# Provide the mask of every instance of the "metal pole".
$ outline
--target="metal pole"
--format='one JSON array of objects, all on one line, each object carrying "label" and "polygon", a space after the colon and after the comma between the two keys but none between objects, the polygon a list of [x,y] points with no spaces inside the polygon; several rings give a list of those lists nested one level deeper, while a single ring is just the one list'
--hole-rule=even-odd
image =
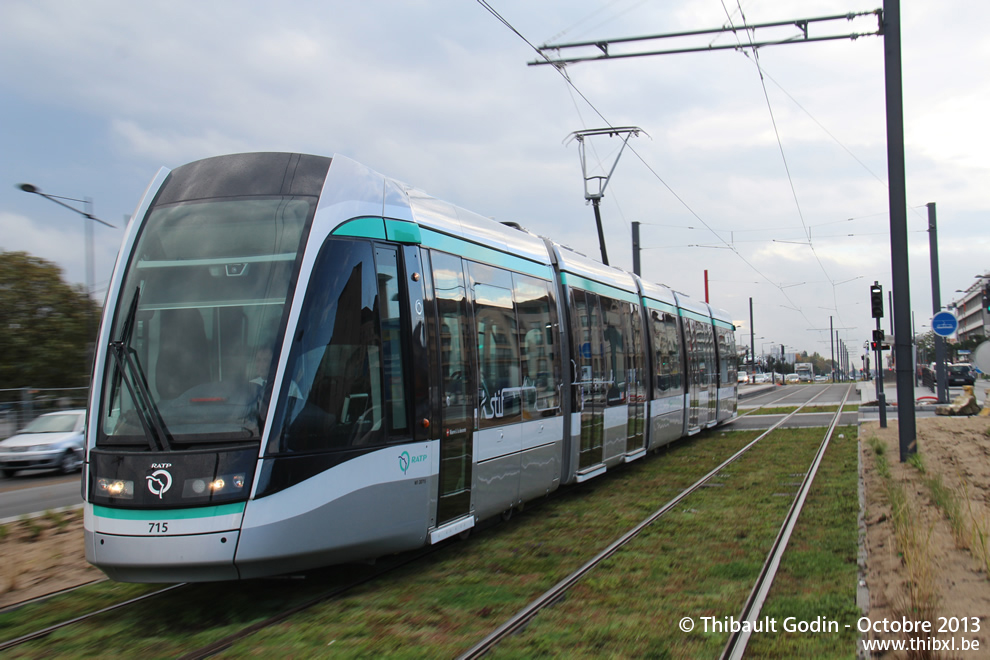
[{"label": "metal pole", "polygon": [[[933,316],[941,311],[940,294],[940,282],[938,258],[936,213],[936,203],[927,203],[928,212],[932,291]],[[948,397],[947,378],[945,362],[945,341],[943,337],[934,333],[934,340],[936,371],[937,395],[939,403],[948,403]]]},{"label": "metal pole", "polygon": [[912,308],[911,313],[911,371],[914,375],[914,386],[917,387],[922,383],[917,379],[920,376],[918,366],[918,327],[914,321],[914,311]]},{"label": "metal pole", "polygon": [[904,140],[900,18],[899,0],[885,0],[883,19],[885,86],[885,96],[887,115],[887,138],[892,285],[894,297],[894,326],[900,460],[904,462],[917,451],[914,391],[912,373],[910,324],[910,295],[906,209],[905,154]]},{"label": "metal pole", "polygon": [[753,300],[751,296],[749,299],[750,325],[751,329],[751,355],[755,361],[755,329],[753,323]]},{"label": "metal pole", "polygon": [[830,315],[830,333],[831,355],[830,372],[831,370],[831,382],[835,384],[836,378],[835,348],[835,340],[836,334],[833,328],[833,317]]},{"label": "metal pole", "polygon": [[602,222],[599,207],[600,201],[600,197],[594,197],[592,200],[596,221],[602,259],[604,265],[609,265],[607,254]]},{"label": "metal pole", "polygon": [[[632,223],[632,249],[633,271],[637,276],[641,276],[641,267],[640,254],[641,250],[640,237],[640,222],[634,221]],[[707,287],[706,289],[706,303],[707,301]]]},{"label": "metal pole", "polygon": [[[883,365],[882,356],[883,352],[881,342],[876,342],[877,348],[875,351],[876,385],[877,398],[880,420],[880,428],[887,428],[886,407],[885,395],[883,385]],[[881,322],[879,318],[876,319],[876,329],[881,331]]]}]

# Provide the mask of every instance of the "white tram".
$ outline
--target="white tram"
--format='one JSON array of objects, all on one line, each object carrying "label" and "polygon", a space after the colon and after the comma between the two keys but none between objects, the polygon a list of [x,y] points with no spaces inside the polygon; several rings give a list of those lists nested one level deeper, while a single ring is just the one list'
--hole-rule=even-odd
[{"label": "white tram", "polygon": [[567,484],[585,481],[673,440],[737,416],[735,329],[725,313],[581,256],[555,243],[429,197],[344,157],[256,152],[211,158],[160,172],[149,185],[125,237],[111,283],[98,344],[91,399],[84,482],[86,558],[116,580],[151,582],[223,580],[278,574],[388,554],[440,541]]}]

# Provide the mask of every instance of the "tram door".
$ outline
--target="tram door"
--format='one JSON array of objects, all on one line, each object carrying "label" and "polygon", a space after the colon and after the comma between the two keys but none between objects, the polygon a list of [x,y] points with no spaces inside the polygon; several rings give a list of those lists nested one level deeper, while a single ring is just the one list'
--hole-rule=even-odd
[{"label": "tram door", "polygon": [[626,358],[627,386],[629,410],[627,426],[627,438],[626,453],[631,454],[645,447],[645,438],[647,389],[645,380],[647,371],[646,367],[643,326],[639,306],[626,303],[623,332],[627,337],[631,337],[630,348]]},{"label": "tram door", "polygon": [[606,380],[604,370],[602,323],[598,295],[578,289],[572,289],[573,349],[575,368],[573,387],[573,409],[580,412],[581,425],[578,470],[584,470],[604,462],[604,410],[606,399]]},{"label": "tram door", "polygon": [[477,404],[476,364],[471,342],[473,324],[469,316],[468,303],[463,264],[459,257],[432,251],[432,271],[437,312],[440,380],[440,454],[437,526],[468,514],[471,509],[471,499],[473,452],[473,437]]},{"label": "tram door", "polygon": [[700,402],[702,386],[702,364],[704,360],[701,351],[696,330],[697,322],[691,319],[682,317],[684,330],[687,377],[688,403],[688,432],[696,432],[700,426]]}]

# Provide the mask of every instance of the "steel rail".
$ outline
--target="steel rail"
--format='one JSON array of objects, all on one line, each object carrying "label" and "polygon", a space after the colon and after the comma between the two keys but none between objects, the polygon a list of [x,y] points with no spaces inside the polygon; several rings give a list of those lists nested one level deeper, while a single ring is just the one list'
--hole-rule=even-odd
[{"label": "steel rail", "polygon": [[10,604],[0,608],[0,614],[12,612],[28,605],[46,601],[50,599],[82,588],[88,586],[107,581],[109,578],[99,578],[61,589],[38,596],[14,603]]},{"label": "steel rail", "polygon": [[[748,410],[745,413],[739,414],[733,419],[740,419],[756,413],[758,410],[775,406],[785,401],[798,392],[792,390],[781,392],[782,396],[779,398]],[[725,423],[730,423],[734,420],[730,419]]]},{"label": "steel rail", "polygon": [[572,587],[594,568],[613,555],[635,538],[650,525],[667,513],[683,500],[700,488],[722,470],[737,460],[768,435],[794,416],[804,407],[826,392],[827,387],[816,394],[792,412],[778,421],[760,435],[672,499],[656,511],[620,537],[590,560],[531,602],[470,649],[458,657],[458,660],[470,660],[481,657],[497,646],[500,642],[529,623],[543,610],[558,600]]},{"label": "steel rail", "polygon": [[165,593],[188,585],[188,583],[180,583],[115,604],[47,627],[8,641],[0,643],[0,652],[27,642],[44,637],[57,630],[94,617]]},{"label": "steel rail", "polygon": [[406,566],[447,547],[447,542],[415,550],[410,555],[371,574],[342,586],[335,587],[290,608],[255,623],[249,625],[216,641],[179,656],[179,660],[199,660],[210,657],[227,649],[235,643],[259,631],[272,626],[290,617],[375,580],[396,570]]},{"label": "steel rail", "polygon": [[[816,454],[811,466],[804,478],[797,494],[773,544],[761,571],[739,617],[740,622],[756,622],[773,582],[791,535],[799,517],[820,465],[853,387],[849,385]],[[731,633],[719,660],[741,660],[751,635],[750,626],[740,626],[740,631]]]}]

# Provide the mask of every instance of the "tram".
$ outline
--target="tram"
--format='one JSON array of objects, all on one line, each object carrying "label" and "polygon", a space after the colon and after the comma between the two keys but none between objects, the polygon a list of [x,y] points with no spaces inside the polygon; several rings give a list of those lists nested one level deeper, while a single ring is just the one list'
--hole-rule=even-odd
[{"label": "tram", "polygon": [[83,481],[86,558],[114,580],[144,582],[209,581],[254,578],[381,556],[442,541],[565,485],[587,481],[669,442],[731,419],[738,413],[734,327],[727,313],[591,259],[514,225],[501,224],[424,194],[341,155],[330,157],[285,153],[249,153],[208,158],[156,174],[128,227],[111,281],[96,352]]}]

